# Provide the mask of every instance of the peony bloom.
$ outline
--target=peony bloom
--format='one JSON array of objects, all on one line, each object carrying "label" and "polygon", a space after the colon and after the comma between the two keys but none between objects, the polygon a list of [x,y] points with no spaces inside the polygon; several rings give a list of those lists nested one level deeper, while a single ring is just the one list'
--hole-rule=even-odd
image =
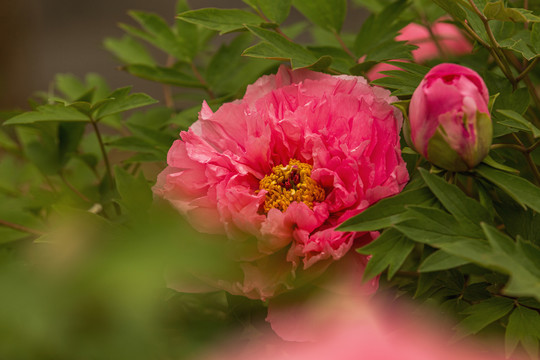
[{"label": "peony bloom", "polygon": [[464,171],[477,165],[488,154],[492,139],[492,125],[488,107],[489,97],[487,88],[482,78],[474,70],[455,64],[445,63],[434,67],[428,72],[415,91],[410,102],[409,113],[411,140],[416,150],[431,162],[438,166],[451,171]]},{"label": "peony bloom", "polygon": [[[242,271],[235,279],[218,279],[200,274],[194,274],[214,286],[253,298],[267,298],[291,288],[300,277],[317,275],[333,261],[341,258],[352,248],[372,240],[372,234],[349,233],[334,231],[339,224],[379,200],[400,192],[409,178],[400,152],[399,135],[403,117],[390,103],[396,100],[387,90],[369,86],[364,78],[349,76],[332,76],[303,69],[292,71],[282,65],[276,75],[264,76],[248,87],[243,99],[224,104],[215,112],[204,102],[198,119],[172,146],[168,154],[168,166],[158,177],[154,192],[171,203],[201,232],[226,235],[230,240],[233,255]],[[367,260],[364,256],[361,261],[364,267]]]},{"label": "peony bloom", "polygon": [[[400,35],[396,37],[396,41],[407,41],[412,44],[419,47],[412,51],[413,58],[415,62],[422,63],[429,60],[446,56],[455,56],[469,54],[473,48],[471,44],[468,40],[455,25],[438,20],[431,27],[432,36],[428,28],[422,25],[414,23],[410,23],[400,31]],[[436,41],[432,38],[435,37]]]},{"label": "peony bloom", "polygon": [[[411,44],[419,47],[411,52],[415,63],[423,63],[429,60],[451,56],[465,55],[471,52],[473,48],[471,44],[456,26],[452,24],[443,22],[439,18],[431,27],[432,35],[427,27],[416,23],[411,23],[401,29],[399,35],[394,39],[397,41],[406,41]],[[369,80],[372,81],[385,76],[381,71],[398,70],[402,70],[398,67],[390,64],[381,63],[372,67],[366,75]]]}]

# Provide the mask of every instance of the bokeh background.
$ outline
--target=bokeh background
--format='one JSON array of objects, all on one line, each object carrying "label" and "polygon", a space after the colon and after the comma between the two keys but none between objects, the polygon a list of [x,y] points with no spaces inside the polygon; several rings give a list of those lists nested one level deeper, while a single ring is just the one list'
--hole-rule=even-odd
[{"label": "bokeh background", "polygon": [[[144,91],[161,100],[161,87],[148,81],[138,79],[117,69],[119,62],[103,47],[103,40],[107,37],[121,37],[124,33],[117,25],[122,22],[135,25],[134,21],[127,15],[128,10],[142,10],[157,13],[172,23],[176,0],[159,0],[155,1],[137,0],[22,0],[14,1],[2,0],[0,4],[0,111],[16,108],[28,109],[27,100],[34,92],[48,90],[56,73],[71,73],[81,77],[90,72],[95,72],[105,77],[112,88],[130,85],[134,85],[136,91]],[[227,8],[248,7],[240,0],[190,0],[189,3],[192,8],[215,7]],[[367,15],[357,7],[350,7],[345,27],[352,30],[358,28]],[[289,21],[302,16],[292,10]],[[156,59],[166,56],[161,52],[157,55]]]},{"label": "bokeh background", "polygon": [[[138,88],[143,87],[156,87],[146,81],[136,79],[128,74],[117,70],[118,63],[114,58],[103,46],[103,38],[110,36],[119,37],[124,32],[116,25],[120,22],[134,23],[126,12],[131,9],[150,11],[172,20],[174,13],[175,0],[148,1],[144,0],[96,0],[92,1],[74,0],[30,0],[0,1],[0,108],[7,109],[16,106],[26,108],[27,98],[35,91],[47,90],[56,73],[72,73],[81,77],[89,72],[96,72],[107,78],[112,87],[134,85]],[[197,6],[208,6],[216,1],[196,0]],[[231,5],[238,5],[242,1],[230,1]]]}]

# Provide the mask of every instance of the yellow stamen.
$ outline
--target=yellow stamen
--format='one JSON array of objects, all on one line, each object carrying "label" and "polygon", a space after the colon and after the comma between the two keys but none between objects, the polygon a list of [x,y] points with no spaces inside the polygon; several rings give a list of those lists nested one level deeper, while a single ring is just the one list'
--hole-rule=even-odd
[{"label": "yellow stamen", "polygon": [[324,189],[314,180],[311,177],[312,166],[291,158],[288,165],[279,165],[272,168],[272,173],[264,177],[259,183],[259,190],[267,190],[264,206],[264,213],[268,213],[271,208],[276,208],[281,211],[285,211],[292,202],[302,202],[312,209],[315,202],[322,202],[325,197]]}]

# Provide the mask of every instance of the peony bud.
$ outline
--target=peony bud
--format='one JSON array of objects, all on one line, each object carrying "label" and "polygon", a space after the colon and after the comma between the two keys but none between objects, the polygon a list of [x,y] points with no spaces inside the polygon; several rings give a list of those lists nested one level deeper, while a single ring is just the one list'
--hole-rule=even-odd
[{"label": "peony bud", "polygon": [[472,168],[482,161],[484,157],[488,154],[492,139],[492,125],[488,107],[489,97],[487,88],[482,78],[473,70],[456,64],[444,63],[433,68],[428,72],[415,91],[410,102],[409,113],[411,140],[416,150],[432,163],[442,168],[453,171],[464,171]]}]

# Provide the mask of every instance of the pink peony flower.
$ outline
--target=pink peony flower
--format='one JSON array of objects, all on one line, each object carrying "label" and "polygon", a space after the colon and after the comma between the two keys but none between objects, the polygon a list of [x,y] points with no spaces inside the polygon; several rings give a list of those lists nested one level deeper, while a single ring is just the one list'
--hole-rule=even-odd
[{"label": "pink peony flower", "polygon": [[[396,100],[387,90],[369,86],[364,78],[349,76],[332,76],[303,69],[292,71],[282,65],[276,75],[264,76],[248,87],[243,99],[224,104],[215,112],[204,102],[197,121],[172,146],[168,154],[168,166],[158,177],[153,193],[167,200],[183,214],[197,230],[208,233],[225,234],[230,240],[243,275],[233,280],[212,279],[202,274],[195,274],[214,286],[253,298],[267,298],[291,288],[299,278],[316,276],[332,262],[341,258],[352,248],[372,240],[372,234],[337,232],[336,226],[381,199],[400,192],[409,178],[400,152],[399,135],[403,117],[390,103]],[[367,260],[362,256],[363,267]]]},{"label": "pink peony flower", "polygon": [[492,139],[492,125],[488,107],[489,97],[487,88],[482,78],[474,70],[455,64],[445,63],[434,67],[426,75],[413,94],[409,108],[409,115],[411,135],[411,140],[418,152],[431,162],[438,166],[451,171],[463,171],[474,167],[488,154]]},{"label": "pink peony flower", "polygon": [[[423,63],[429,60],[449,56],[456,56],[468,54],[472,51],[473,47],[469,41],[455,25],[443,22],[439,18],[431,27],[431,35],[428,28],[422,25],[415,23],[411,23],[401,29],[399,35],[394,39],[397,41],[406,41],[411,44],[419,47],[411,52],[415,63]],[[372,81],[385,76],[381,71],[397,70],[402,70],[394,65],[381,63],[374,66],[367,72],[366,77]],[[434,36],[437,41],[435,43]]]},{"label": "pink peony flower", "polygon": [[[437,20],[431,27],[432,37],[428,28],[422,25],[414,23],[410,23],[400,31],[400,35],[396,37],[396,41],[407,41],[412,44],[419,47],[412,51],[413,58],[415,62],[422,63],[428,60],[442,57],[446,55],[450,55],[455,56],[467,54],[471,52],[473,48],[469,41],[455,25]],[[436,41],[432,38],[435,37]]]}]

